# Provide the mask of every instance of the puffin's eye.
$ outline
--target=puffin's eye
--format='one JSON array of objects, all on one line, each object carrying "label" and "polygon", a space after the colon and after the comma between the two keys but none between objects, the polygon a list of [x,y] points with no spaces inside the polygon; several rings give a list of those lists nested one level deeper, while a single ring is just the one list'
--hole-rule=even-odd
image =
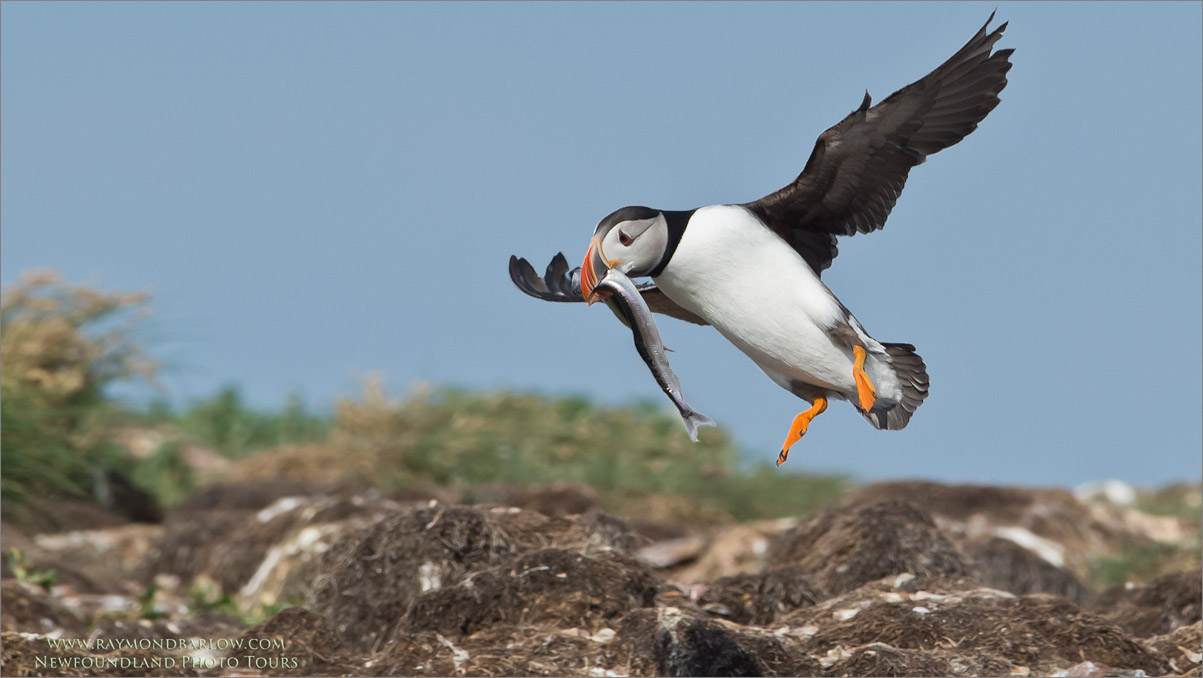
[{"label": "puffin's eye", "polygon": [[633,238],[624,232],[620,230],[619,235],[619,239],[621,244],[625,246],[630,245],[633,240]]}]

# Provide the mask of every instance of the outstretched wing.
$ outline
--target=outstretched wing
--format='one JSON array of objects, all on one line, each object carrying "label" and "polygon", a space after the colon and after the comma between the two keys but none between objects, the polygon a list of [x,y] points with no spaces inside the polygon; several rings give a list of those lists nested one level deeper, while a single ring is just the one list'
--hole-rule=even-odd
[{"label": "outstretched wing", "polygon": [[[543,277],[539,277],[532,265],[526,259],[511,255],[509,266],[509,270],[512,281],[523,292],[533,297],[547,301],[560,302],[584,302],[580,285],[579,267],[570,270],[563,253],[558,253],[549,264]],[[648,282],[637,286],[644,300],[651,311],[671,316],[694,324],[707,325],[706,321],[675,303],[652,283]]]},{"label": "outstretched wing", "polygon": [[998,95],[1007,84],[1006,74],[1012,65],[1008,60],[1014,49],[991,51],[1002,35],[1007,23],[987,33],[994,14],[962,49],[926,77],[894,93],[873,107],[867,91],[860,107],[819,137],[802,173],[789,185],[746,206],[796,249],[818,273],[828,267],[837,253],[835,236],[869,232],[882,228],[903,189],[910,169],[924,162],[926,157],[961,141],[999,104]]}]

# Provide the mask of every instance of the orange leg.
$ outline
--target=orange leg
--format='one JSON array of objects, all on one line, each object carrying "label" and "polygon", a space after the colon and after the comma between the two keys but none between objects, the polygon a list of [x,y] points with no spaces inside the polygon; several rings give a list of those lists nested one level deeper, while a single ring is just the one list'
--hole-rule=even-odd
[{"label": "orange leg", "polygon": [[855,358],[853,369],[853,375],[857,388],[860,408],[866,412],[871,411],[876,399],[876,393],[875,388],[864,370],[867,354],[864,348],[860,346],[854,346],[853,350]]},{"label": "orange leg", "polygon": [[809,424],[813,418],[825,411],[827,407],[827,400],[823,397],[817,397],[810,409],[797,415],[793,422],[789,433],[777,460],[777,466],[781,465],[787,460],[789,449],[807,432]]}]

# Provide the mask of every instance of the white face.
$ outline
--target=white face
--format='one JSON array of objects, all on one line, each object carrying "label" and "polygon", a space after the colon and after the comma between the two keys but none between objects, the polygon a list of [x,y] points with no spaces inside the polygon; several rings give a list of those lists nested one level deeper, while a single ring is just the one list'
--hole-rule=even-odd
[{"label": "white face", "polygon": [[603,262],[629,276],[646,275],[656,267],[663,255],[668,243],[668,235],[667,224],[662,214],[657,213],[653,218],[620,221],[606,232],[600,242],[600,255]]}]

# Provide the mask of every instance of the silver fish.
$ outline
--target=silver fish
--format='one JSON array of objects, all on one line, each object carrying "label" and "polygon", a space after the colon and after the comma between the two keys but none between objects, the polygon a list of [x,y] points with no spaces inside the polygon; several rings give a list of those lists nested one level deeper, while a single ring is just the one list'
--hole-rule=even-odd
[{"label": "silver fish", "polygon": [[658,383],[679,411],[691,440],[697,442],[697,427],[702,426],[716,426],[715,422],[692,408],[684,399],[679,380],[669,365],[665,351],[651,312],[635,284],[624,273],[611,268],[594,290],[591,301],[597,300],[599,291],[607,291],[612,294],[604,300],[632,331],[636,349],[653,374]]}]

